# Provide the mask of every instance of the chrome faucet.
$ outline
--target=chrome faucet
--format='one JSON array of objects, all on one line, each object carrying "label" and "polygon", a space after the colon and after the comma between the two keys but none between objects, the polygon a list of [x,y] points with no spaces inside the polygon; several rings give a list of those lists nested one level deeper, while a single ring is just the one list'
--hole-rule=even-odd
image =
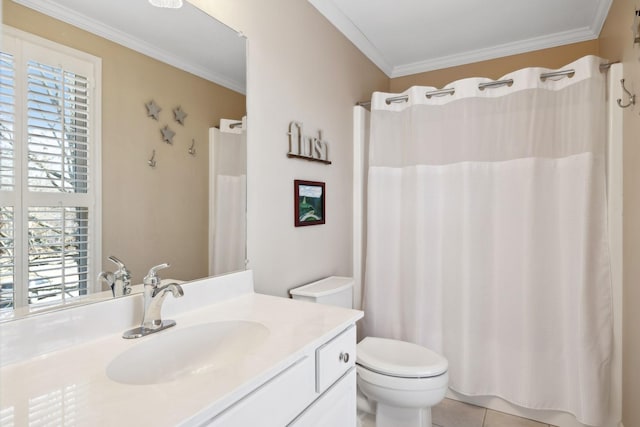
[{"label": "chrome faucet", "polygon": [[131,292],[131,273],[126,267],[124,263],[114,256],[110,256],[107,258],[118,266],[118,270],[113,273],[109,272],[102,272],[98,275],[98,279],[101,279],[109,285],[112,291],[114,297],[129,295]]},{"label": "chrome faucet", "polygon": [[[164,263],[151,268],[143,280],[144,288],[144,314],[142,327],[150,329],[157,329],[162,327],[163,322],[161,319],[161,310],[162,304],[168,292],[172,293],[174,297],[178,298],[183,296],[183,290],[181,286],[175,283],[160,286],[161,280],[156,273],[161,269],[167,268],[171,265]],[[173,322],[173,326],[176,322],[170,321],[165,322]]]},{"label": "chrome faucet", "polygon": [[184,293],[182,287],[176,283],[172,283],[160,286],[161,280],[157,273],[161,269],[168,268],[170,264],[164,263],[151,268],[143,280],[144,290],[144,311],[143,320],[141,326],[128,331],[122,336],[125,338],[137,338],[175,326],[176,322],[173,320],[161,320],[161,311],[162,305],[167,293],[171,292],[175,298],[183,297]]}]

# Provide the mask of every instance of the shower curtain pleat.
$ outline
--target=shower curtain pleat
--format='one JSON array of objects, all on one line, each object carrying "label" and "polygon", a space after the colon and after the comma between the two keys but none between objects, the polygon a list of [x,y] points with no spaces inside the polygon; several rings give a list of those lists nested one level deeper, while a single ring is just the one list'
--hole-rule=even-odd
[{"label": "shower curtain pleat", "polygon": [[408,103],[386,105],[388,94],[375,93],[372,105],[367,220],[367,249],[364,298],[364,334],[412,341],[442,353],[449,361],[450,388],[464,394],[497,396],[524,407],[567,411],[584,424],[601,425],[607,415],[612,343],[611,287],[607,230],[604,155],[606,139],[604,77],[599,71],[599,58],[586,57],[566,67],[576,69],[574,78],[543,82],[537,76],[546,70],[526,69],[504,77],[514,79],[513,87],[479,91],[476,85],[484,79],[467,79],[452,83],[457,93],[449,98],[426,99],[423,93],[433,88],[411,88]]},{"label": "shower curtain pleat", "polygon": [[214,260],[212,274],[216,275],[240,270],[244,268],[245,262],[245,255],[246,223],[245,219],[246,205],[246,175],[234,176],[218,175],[216,184],[215,211],[215,235],[213,247]]}]

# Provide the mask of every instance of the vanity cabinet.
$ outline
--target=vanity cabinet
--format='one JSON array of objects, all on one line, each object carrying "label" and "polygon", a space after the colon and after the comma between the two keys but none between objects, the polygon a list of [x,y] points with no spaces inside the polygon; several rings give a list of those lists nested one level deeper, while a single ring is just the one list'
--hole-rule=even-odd
[{"label": "vanity cabinet", "polygon": [[356,425],[356,382],[355,365],[356,331],[355,325],[351,325],[345,330],[337,334],[326,337],[323,343],[303,357],[204,424],[213,427],[241,427],[246,426],[279,427],[287,425],[299,427],[324,426],[336,426],[347,427]]},{"label": "vanity cabinet", "polygon": [[[360,311],[253,293],[252,272],[245,271],[196,281],[184,285],[184,297],[166,300],[163,315],[178,322],[173,328],[138,340],[123,340],[123,332],[140,323],[142,296],[137,295],[40,315],[0,324],[0,414],[11,414],[14,421],[0,424],[19,426],[40,424],[71,425],[147,425],[161,427],[214,427],[355,426],[356,403],[355,375],[356,323],[364,314]],[[151,376],[139,383],[139,369],[147,368],[146,357],[128,358],[136,348],[144,354],[157,352],[176,356],[175,344],[204,339],[202,334],[188,335],[202,329],[212,334],[210,347],[193,346],[181,353],[181,359],[161,365],[166,376]],[[238,326],[246,323],[257,324],[263,340],[258,342],[251,332]],[[115,378],[110,366],[123,357],[127,360],[124,370]],[[210,331],[221,331],[231,324],[237,325],[226,339]]]}]

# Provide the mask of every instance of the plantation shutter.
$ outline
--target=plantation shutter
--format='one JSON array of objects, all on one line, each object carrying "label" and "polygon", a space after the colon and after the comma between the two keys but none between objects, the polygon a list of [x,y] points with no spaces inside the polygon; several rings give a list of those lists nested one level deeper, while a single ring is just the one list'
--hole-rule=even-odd
[{"label": "plantation shutter", "polygon": [[0,310],[14,306],[15,258],[14,230],[15,226],[14,215],[16,204],[16,178],[14,138],[15,116],[15,77],[13,56],[6,53],[0,53],[0,203]]},{"label": "plantation shutter", "polygon": [[99,107],[97,86],[100,63],[98,58],[16,31],[17,37],[14,66],[17,82],[17,105],[16,159],[15,166],[20,215],[14,216],[14,233],[13,240],[15,248],[13,279],[13,307],[61,303],[93,291],[99,257],[99,132]]},{"label": "plantation shutter", "polygon": [[13,191],[15,188],[15,172],[14,163],[15,159],[13,143],[14,138],[13,133],[15,121],[15,114],[14,110],[15,100],[15,86],[14,65],[13,56],[4,53],[0,53],[0,154],[0,189],[6,191]]},{"label": "plantation shutter", "polygon": [[27,113],[28,117],[28,191],[38,191],[76,193],[88,193],[88,148],[89,132],[88,115],[89,111],[88,92],[88,81],[86,77],[69,72],[61,68],[54,67],[29,60],[27,67],[28,89]]}]

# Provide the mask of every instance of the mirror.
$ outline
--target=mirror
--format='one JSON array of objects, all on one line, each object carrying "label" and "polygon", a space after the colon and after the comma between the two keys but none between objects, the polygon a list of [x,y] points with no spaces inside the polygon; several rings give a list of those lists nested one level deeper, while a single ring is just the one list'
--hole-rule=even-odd
[{"label": "mirror", "polygon": [[[236,218],[223,208],[224,216],[215,217],[216,209],[211,207],[210,199],[215,200],[216,174],[223,173],[213,171],[210,185],[210,164],[225,164],[219,153],[233,152],[235,164],[239,155],[246,155],[246,148],[210,150],[211,128],[219,127],[222,119],[230,119],[230,124],[241,122],[246,113],[245,98],[246,59],[245,38],[187,2],[181,9],[161,9],[153,7],[145,0],[112,0],[108,2],[88,2],[84,0],[58,0],[45,2],[30,0],[4,0],[2,18],[5,25],[101,58],[101,133],[101,174],[101,208],[95,215],[102,223],[101,234],[86,244],[102,251],[96,268],[86,270],[88,294],[99,293],[98,299],[111,297],[111,289],[97,277],[100,271],[114,271],[118,268],[107,259],[112,255],[123,261],[132,276],[132,284],[139,284],[151,266],[167,262],[172,266],[161,272],[161,277],[185,281],[244,268],[244,261],[231,263],[226,256],[223,267],[215,268],[216,258],[212,248],[227,256],[226,245],[216,244],[212,223],[218,231],[227,231],[224,237],[235,250],[245,253],[246,242],[244,228],[238,226],[238,219],[244,224],[244,203],[235,206]],[[7,272],[13,269],[13,248],[2,247],[0,278],[4,303],[13,282],[26,282],[27,273]],[[38,295],[30,291],[23,298],[18,310],[5,309],[0,312],[0,320],[14,318],[30,300],[33,312],[39,306],[50,307],[48,300],[38,305]],[[246,174],[246,156],[239,160],[245,167],[234,167],[236,175]],[[156,121],[148,107],[152,103],[159,108]],[[97,299],[80,290],[81,299],[92,302]],[[30,286],[40,279],[28,273]],[[241,231],[229,234],[230,226]],[[227,228],[224,219],[235,222]],[[54,281],[44,278],[45,285]]]}]

